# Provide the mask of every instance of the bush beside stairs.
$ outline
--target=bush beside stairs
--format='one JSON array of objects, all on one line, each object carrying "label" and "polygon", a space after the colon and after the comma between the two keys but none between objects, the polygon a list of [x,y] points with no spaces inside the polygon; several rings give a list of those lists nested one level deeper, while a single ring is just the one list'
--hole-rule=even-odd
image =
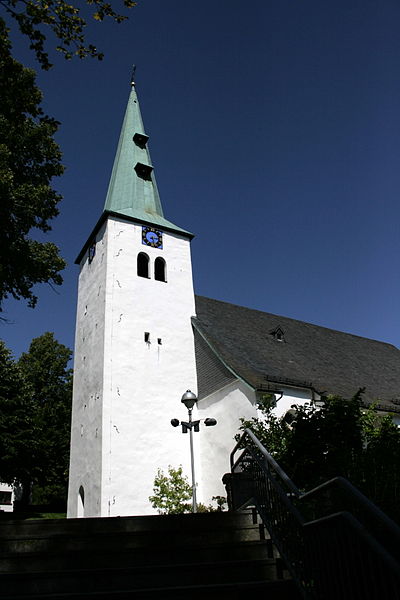
[{"label": "bush beside stairs", "polygon": [[253,523],[252,515],[247,513],[219,513],[56,520],[4,521],[0,524],[0,596],[2,600],[43,599],[60,600],[101,599],[114,600],[159,598],[163,600],[184,598],[214,600],[242,598],[246,594],[256,594],[269,600],[296,600],[300,598],[294,583],[283,570],[280,559],[274,554],[270,540],[264,538],[262,526]]}]

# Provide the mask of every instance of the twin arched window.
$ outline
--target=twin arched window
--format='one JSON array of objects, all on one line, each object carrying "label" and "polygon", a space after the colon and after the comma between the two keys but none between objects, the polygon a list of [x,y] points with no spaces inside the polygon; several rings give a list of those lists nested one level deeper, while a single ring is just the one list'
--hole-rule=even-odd
[{"label": "twin arched window", "polygon": [[138,276],[142,277],[149,278],[149,258],[147,254],[142,252],[138,254],[137,259],[137,272]]},{"label": "twin arched window", "polygon": [[155,258],[154,267],[154,276],[155,280],[166,282],[166,263],[164,259],[160,257]]},{"label": "twin arched window", "polygon": [[[150,261],[149,257],[146,253],[140,252],[137,257],[137,272],[138,276],[146,278],[150,278]],[[157,257],[154,262],[154,280],[166,282],[166,263],[164,259],[160,257]]]}]

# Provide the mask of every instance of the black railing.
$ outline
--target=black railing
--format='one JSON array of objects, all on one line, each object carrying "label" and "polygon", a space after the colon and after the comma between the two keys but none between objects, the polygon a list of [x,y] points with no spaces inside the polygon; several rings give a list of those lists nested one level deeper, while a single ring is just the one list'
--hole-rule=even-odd
[{"label": "black railing", "polygon": [[[235,510],[254,505],[289,571],[296,582],[304,598],[315,600],[376,600],[380,599],[400,600],[400,528],[345,479],[338,477],[306,493],[301,492],[250,430],[246,429],[231,455],[231,473],[227,487],[230,508]],[[240,458],[234,458],[240,450]]]}]

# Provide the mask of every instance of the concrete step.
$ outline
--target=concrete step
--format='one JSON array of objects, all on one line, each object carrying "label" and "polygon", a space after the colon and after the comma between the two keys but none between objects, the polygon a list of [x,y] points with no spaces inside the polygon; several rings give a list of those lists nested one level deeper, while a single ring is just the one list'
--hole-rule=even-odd
[{"label": "concrete step", "polygon": [[[293,582],[289,580],[280,581],[252,581],[217,584],[204,584],[193,586],[173,586],[161,588],[151,588],[131,590],[101,591],[90,593],[81,592],[44,595],[30,594],[28,600],[160,600],[204,600],[243,600],[244,596],[250,596],[272,600],[303,600]],[[26,600],[28,596],[14,595],[2,595],[2,600]]]},{"label": "concrete step", "polygon": [[192,562],[142,565],[138,567],[124,568],[79,570],[75,569],[71,571],[65,569],[60,571],[4,574],[0,577],[1,593],[6,595],[17,594],[23,595],[61,593],[109,591],[172,587],[177,585],[184,586],[202,585],[205,581],[209,584],[215,584],[262,580],[270,580],[276,577],[274,560],[248,560],[228,561],[222,560],[217,562],[203,563]]},{"label": "concrete step", "polygon": [[190,594],[191,599],[204,598],[205,592],[209,598],[239,598],[245,593],[268,592],[268,599],[293,600],[299,596],[293,594],[293,583],[277,580],[276,561],[270,557],[270,544],[260,539],[260,531],[248,514],[221,513],[204,514],[19,522],[3,522],[0,526],[0,587],[2,600],[16,600],[40,598],[51,600],[95,598],[103,599],[182,598]]},{"label": "concrete step", "polygon": [[250,513],[214,512],[216,513],[204,513],[176,515],[155,515],[147,516],[90,518],[80,519],[14,520],[0,522],[0,537],[25,537],[33,535],[47,537],[57,535],[64,535],[105,533],[132,532],[173,531],[191,529],[192,531],[198,529],[215,529],[246,528],[253,525]]},{"label": "concrete step", "polygon": [[127,518],[82,519],[58,521],[19,523],[14,529],[10,524],[6,527],[0,527],[0,560],[5,557],[9,559],[13,554],[20,556],[24,554],[45,553],[58,554],[72,552],[118,552],[122,547],[133,552],[148,547],[150,538],[153,546],[161,549],[172,545],[176,547],[194,545],[233,544],[246,541],[255,541],[260,539],[258,526],[253,525],[251,519],[245,515],[239,515],[240,519],[233,519],[231,514],[211,514],[202,515],[179,515]]},{"label": "concrete step", "polygon": [[173,553],[170,552],[172,546],[167,543],[150,547],[129,548],[121,541],[119,547],[106,552],[100,548],[93,548],[89,551],[75,548],[70,551],[62,548],[57,552],[40,551],[36,552],[4,553],[0,556],[0,573],[9,573],[34,572],[41,571],[44,564],[49,572],[63,569],[84,568],[97,568],[126,567],[144,565],[154,562],[184,562],[188,556],[196,556],[196,561],[200,563],[220,560],[222,554],[225,560],[245,560],[269,558],[268,549],[265,541],[258,540],[225,544],[208,543],[177,546],[173,546]]},{"label": "concrete step", "polygon": [[102,549],[111,551],[120,548],[122,541],[127,548],[133,549],[147,546],[150,537],[154,545],[164,546],[170,544],[178,545],[200,543],[234,543],[244,541],[253,541],[260,538],[257,529],[240,529],[228,530],[224,529],[208,530],[193,530],[188,527],[185,531],[153,532],[144,532],[106,533],[66,535],[46,536],[9,537],[0,539],[0,554],[48,551],[55,552],[62,550],[81,550]]},{"label": "concrete step", "polygon": [[220,544],[233,544],[248,541],[256,541],[259,537],[257,530],[222,530],[218,529],[214,531],[206,530],[193,531],[189,527],[185,532],[179,531],[172,531],[165,533],[155,531],[150,534],[146,532],[134,532],[115,534],[91,534],[70,536],[66,535],[49,537],[6,538],[0,539],[0,558],[5,555],[41,552],[54,553],[78,551],[85,552],[98,551],[109,552],[118,551],[122,546],[133,551],[148,547],[150,538],[153,546],[167,549],[172,545],[177,547],[189,545]]},{"label": "concrete step", "polygon": [[61,551],[103,549],[111,552],[120,548],[123,537],[125,547],[133,549],[147,546],[150,535],[154,545],[165,545],[166,541],[178,545],[180,541],[184,543],[201,543],[205,540],[209,543],[232,543],[259,539],[259,532],[248,517],[244,516],[236,520],[230,514],[212,513],[197,515],[176,515],[148,517],[100,519],[86,519],[64,520],[60,523],[56,520],[42,523],[35,521],[24,523],[17,522],[15,528],[10,524],[5,527],[0,527],[0,554],[17,554],[49,551],[56,553]]}]

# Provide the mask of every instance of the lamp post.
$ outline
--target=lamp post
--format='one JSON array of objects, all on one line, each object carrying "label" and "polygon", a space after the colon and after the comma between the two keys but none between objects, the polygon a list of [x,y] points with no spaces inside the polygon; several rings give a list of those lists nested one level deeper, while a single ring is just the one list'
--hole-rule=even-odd
[{"label": "lamp post", "polygon": [[[194,406],[197,401],[197,396],[188,390],[182,395],[181,402],[185,405],[188,410],[188,415],[189,419],[187,424],[182,422],[182,432],[186,433],[189,428],[190,444],[191,463],[192,483],[192,508],[193,514],[197,512],[196,484],[195,477],[194,457],[193,438],[192,430],[195,426],[197,431],[199,428],[199,422],[195,423],[192,420],[192,411]],[[185,427],[186,431],[183,431]]]},{"label": "lamp post", "polygon": [[[193,431],[198,432],[199,430],[200,420],[192,421],[192,411],[194,406],[197,401],[197,396],[188,389],[182,396],[181,401],[186,407],[188,411],[188,421],[181,421],[182,433],[186,433],[189,429],[190,441],[191,467],[192,481],[192,512],[197,513],[196,485],[195,476],[194,458],[193,437]],[[217,423],[215,419],[211,418],[208,418],[203,421],[206,426],[213,426]],[[172,426],[177,427],[179,424],[179,419],[171,419]]]}]

